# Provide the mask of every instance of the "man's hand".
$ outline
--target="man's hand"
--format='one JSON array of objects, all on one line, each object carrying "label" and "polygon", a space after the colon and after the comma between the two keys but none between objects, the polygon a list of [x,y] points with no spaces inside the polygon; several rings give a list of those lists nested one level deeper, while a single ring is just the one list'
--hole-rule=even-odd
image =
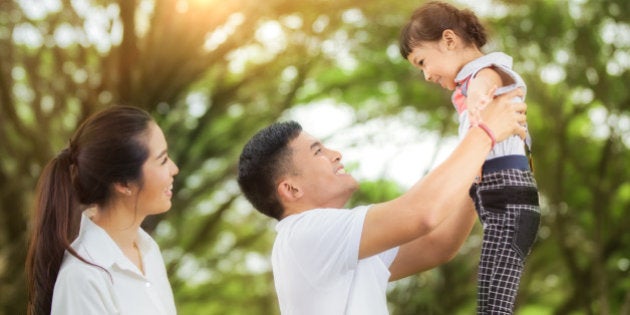
[{"label": "man's hand", "polygon": [[523,102],[515,102],[514,97],[523,97],[523,92],[520,88],[495,98],[494,98],[486,108],[480,113],[483,121],[490,129],[494,133],[497,143],[513,135],[519,135],[523,140],[526,136],[526,117],[525,113],[528,106]]}]

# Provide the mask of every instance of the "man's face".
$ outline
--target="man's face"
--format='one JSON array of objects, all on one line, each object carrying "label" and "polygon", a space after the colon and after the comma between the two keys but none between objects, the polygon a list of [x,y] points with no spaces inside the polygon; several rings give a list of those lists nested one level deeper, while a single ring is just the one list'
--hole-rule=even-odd
[{"label": "man's face", "polygon": [[341,153],[327,148],[317,139],[305,132],[301,132],[299,136],[290,142],[289,146],[292,151],[293,172],[288,175],[303,193],[301,201],[313,207],[322,208],[342,208],[349,199],[354,191],[358,188],[358,183],[350,174],[346,174],[345,170],[341,162]]}]

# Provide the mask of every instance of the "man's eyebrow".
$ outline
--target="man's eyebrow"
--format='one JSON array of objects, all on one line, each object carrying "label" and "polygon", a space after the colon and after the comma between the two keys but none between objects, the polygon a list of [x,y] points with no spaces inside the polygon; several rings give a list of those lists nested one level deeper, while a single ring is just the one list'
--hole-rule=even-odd
[{"label": "man's eyebrow", "polygon": [[315,142],[310,145],[310,148],[311,150],[316,147],[321,146],[322,146],[321,142],[319,141],[317,141]]}]

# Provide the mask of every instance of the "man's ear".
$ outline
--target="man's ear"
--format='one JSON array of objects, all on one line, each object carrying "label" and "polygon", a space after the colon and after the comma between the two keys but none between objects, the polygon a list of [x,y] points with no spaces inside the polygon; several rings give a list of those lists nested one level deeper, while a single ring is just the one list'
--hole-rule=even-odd
[{"label": "man's ear", "polygon": [[281,199],[289,201],[293,201],[298,199],[303,196],[303,191],[294,183],[289,180],[283,180],[278,184],[277,188],[277,192]]}]

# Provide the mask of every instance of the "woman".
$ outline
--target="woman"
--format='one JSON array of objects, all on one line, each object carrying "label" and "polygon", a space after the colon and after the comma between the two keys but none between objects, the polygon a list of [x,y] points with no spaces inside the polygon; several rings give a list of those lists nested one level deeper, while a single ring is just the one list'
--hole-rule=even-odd
[{"label": "woman", "polygon": [[167,144],[163,133],[147,112],[135,107],[115,106],[98,113],[87,119],[71,138],[68,146],[46,166],[39,180],[26,267],[29,293],[28,314],[176,314],[174,299],[160,251],[156,243],[140,226],[146,216],[166,212],[171,206],[173,178],[179,170],[167,153]]}]

